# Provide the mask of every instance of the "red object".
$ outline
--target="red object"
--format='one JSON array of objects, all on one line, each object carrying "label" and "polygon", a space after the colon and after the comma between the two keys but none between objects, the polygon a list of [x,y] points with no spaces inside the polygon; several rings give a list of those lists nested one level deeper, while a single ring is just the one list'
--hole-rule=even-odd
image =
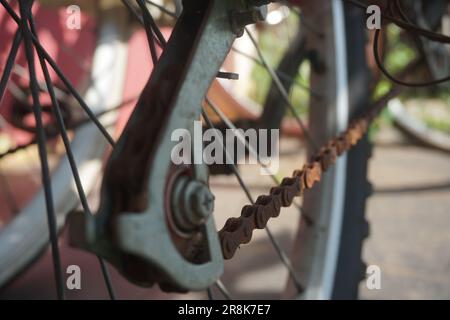
[{"label": "red object", "polygon": [[[36,23],[39,39],[50,55],[62,69],[68,79],[76,86],[80,84],[86,76],[86,72],[76,59],[81,59],[88,66],[91,60],[95,42],[95,33],[88,30],[95,30],[96,23],[94,18],[81,13],[81,30],[70,30],[65,26],[67,15],[65,8],[58,8],[42,7],[38,3],[33,6],[33,15]],[[5,10],[0,10],[0,76],[3,72],[14,36],[17,30],[17,25]],[[23,70],[24,74],[12,73],[10,81],[20,87],[28,88],[28,72],[24,48],[22,44],[15,60],[16,65],[22,67],[15,70]],[[6,131],[16,144],[25,144],[33,138],[29,133],[8,125],[1,128],[2,132]],[[14,99],[12,95],[8,89],[0,103],[0,115],[10,123]],[[45,82],[37,54],[35,55],[37,77],[40,82]],[[49,67],[50,74],[55,84],[60,84],[55,72]],[[43,95],[40,102],[44,105],[50,102],[50,98]],[[19,15],[18,2],[11,2],[12,7]]]}]

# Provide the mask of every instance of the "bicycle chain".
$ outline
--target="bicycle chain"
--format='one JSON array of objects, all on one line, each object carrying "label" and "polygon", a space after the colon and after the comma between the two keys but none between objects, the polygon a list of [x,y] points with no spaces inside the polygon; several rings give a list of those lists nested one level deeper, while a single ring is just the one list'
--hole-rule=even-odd
[{"label": "bicycle chain", "polygon": [[285,177],[282,181],[280,185],[271,189],[269,195],[262,195],[258,197],[255,203],[251,205],[247,205],[242,208],[240,217],[228,219],[222,229],[218,232],[223,255],[226,260],[231,259],[240,245],[249,243],[252,237],[253,231],[257,229],[264,229],[271,218],[275,218],[279,216],[282,208],[291,206],[295,197],[301,196],[305,191],[313,188],[315,184],[321,181],[322,174],[335,164],[338,157],[348,151],[353,147],[364,137],[370,125],[385,107],[390,99],[398,94],[398,88],[394,88],[385,96],[352,121],[347,129],[342,133],[336,136],[330,140],[314,155],[310,159],[301,170],[296,170],[291,177]]}]

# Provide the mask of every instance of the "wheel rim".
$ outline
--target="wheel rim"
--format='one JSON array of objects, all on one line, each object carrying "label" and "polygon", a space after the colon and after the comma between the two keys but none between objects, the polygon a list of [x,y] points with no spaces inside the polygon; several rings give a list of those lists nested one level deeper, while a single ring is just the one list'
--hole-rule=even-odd
[{"label": "wheel rim", "polygon": [[[337,257],[337,252],[339,247],[340,227],[342,217],[343,203],[343,194],[338,192],[343,190],[342,186],[345,185],[345,179],[346,163],[345,159],[340,159],[337,165],[337,169],[329,174],[330,183],[333,187],[324,190],[331,203],[327,207],[329,212],[325,215],[319,213],[320,218],[326,217],[325,221],[326,225],[332,224],[335,228],[329,228],[327,235],[324,237],[325,241],[317,246],[324,248],[322,258],[316,255],[314,260],[314,265],[321,265],[322,271],[316,273],[307,281],[309,285],[304,297],[308,298],[313,297],[326,298],[331,295],[332,285]],[[334,38],[336,49],[336,55],[341,63],[339,63],[340,69],[336,73],[336,78],[334,81],[344,85],[338,86],[335,91],[339,92],[338,96],[338,112],[336,116],[336,121],[337,125],[334,126],[333,133],[339,132],[342,129],[346,128],[348,116],[348,94],[345,89],[347,81],[345,78],[346,71],[345,62],[345,53],[342,46],[345,42],[345,38]],[[343,25],[342,4],[337,0],[333,2],[334,27],[344,34]],[[315,282],[319,284],[316,286],[310,284]],[[322,212],[324,207],[322,205]],[[338,42],[344,40],[343,42]]]},{"label": "wheel rim", "polygon": [[[293,255],[294,264],[299,271],[302,279],[307,283],[305,292],[298,298],[311,299],[331,299],[339,249],[342,221],[344,207],[347,155],[342,155],[338,160],[335,167],[325,177],[321,184],[309,194],[305,194],[304,211],[316,221],[314,226],[309,226],[302,220]],[[317,43],[322,53],[331,48],[336,60],[328,58],[328,70],[334,70],[327,80],[312,80],[312,90],[319,90],[323,83],[328,83],[326,91],[332,93],[327,102],[329,106],[310,106],[310,120],[313,136],[318,137],[319,141],[325,141],[330,137],[340,132],[347,127],[349,114],[346,50],[345,23],[342,1],[332,0],[328,11],[332,18],[326,31],[326,39],[331,33],[332,39],[325,40],[326,43]],[[328,6],[326,1],[319,7]],[[336,106],[334,110],[332,101],[336,101]],[[328,124],[322,118],[328,119]],[[330,90],[330,83],[334,87]],[[292,289],[288,286],[288,292]]]},{"label": "wheel rim", "polygon": [[[49,241],[49,232],[45,214],[46,208],[44,199],[46,194],[40,190],[27,206],[17,215],[15,219],[0,232],[0,271],[0,286],[4,285],[25,268],[44,250]],[[122,41],[125,35],[124,25],[118,24],[117,13],[109,12],[110,16],[104,16],[100,24],[99,34],[93,60],[92,79],[96,79],[86,93],[86,100],[92,108],[95,113],[101,114],[122,101],[122,93],[126,56],[126,48]],[[103,136],[93,124],[86,124],[77,129],[74,139],[71,143],[85,191],[90,192],[96,184],[96,176],[102,169],[102,158],[106,150],[107,144]],[[60,161],[53,175],[52,180],[58,226],[59,230],[64,225],[67,214],[79,204],[79,200],[70,168],[68,159],[66,154]],[[115,121],[116,116],[114,112],[111,112],[101,118],[102,123],[106,125]],[[111,92],[112,86],[118,89]],[[86,145],[86,141],[90,141],[90,145]],[[110,65],[116,66],[112,69]]]}]

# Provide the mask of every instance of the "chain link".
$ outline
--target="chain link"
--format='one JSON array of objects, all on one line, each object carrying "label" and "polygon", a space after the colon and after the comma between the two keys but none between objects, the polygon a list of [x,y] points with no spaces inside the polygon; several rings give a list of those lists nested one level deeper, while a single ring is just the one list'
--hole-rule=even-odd
[{"label": "chain link", "polygon": [[254,229],[264,229],[271,218],[275,218],[279,216],[282,208],[291,206],[295,197],[302,196],[306,190],[312,189],[316,184],[320,182],[323,174],[336,163],[337,158],[358,144],[358,143],[365,135],[370,125],[385,107],[390,99],[399,94],[401,88],[395,86],[391,91],[353,120],[345,131],[330,140],[304,165],[302,169],[294,171],[291,177],[285,177],[282,181],[280,185],[271,189],[269,195],[262,195],[258,197],[254,205],[247,205],[242,208],[240,217],[228,219],[223,228],[218,232],[224,258],[231,259],[240,245],[250,243]]}]

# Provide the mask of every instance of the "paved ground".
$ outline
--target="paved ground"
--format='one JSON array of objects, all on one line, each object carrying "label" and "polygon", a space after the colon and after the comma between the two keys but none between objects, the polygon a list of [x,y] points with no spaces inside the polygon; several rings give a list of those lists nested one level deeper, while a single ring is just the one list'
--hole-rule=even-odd
[{"label": "paved ground", "polygon": [[362,284],[361,289],[361,298],[366,299],[450,299],[450,160],[449,155],[412,146],[392,146],[376,147],[369,175],[375,186],[375,193],[368,203],[368,217],[371,224],[371,236],[365,245],[364,256],[367,263],[380,266],[382,271],[382,290],[370,291]]},{"label": "paved ground", "polygon": [[[368,203],[367,215],[371,224],[371,235],[364,246],[364,259],[369,264],[379,265],[382,272],[382,290],[370,291],[361,283],[361,299],[368,299],[450,299],[450,156],[442,153],[413,146],[378,143],[370,167],[370,176],[375,188],[375,193]],[[258,231],[251,245],[241,247],[234,263],[227,263],[224,281],[235,296],[247,298],[275,298],[285,284],[286,272],[273,252],[263,231]],[[53,294],[50,258],[48,253],[34,267],[0,294],[0,298],[50,298]],[[83,272],[81,292],[69,292],[69,298],[105,298],[105,291],[95,258],[69,248],[61,241],[63,248],[63,265],[80,264]],[[248,203],[232,177],[221,177],[213,179],[213,190],[219,194],[216,206],[223,214],[217,217],[217,225],[222,226],[225,216],[238,215],[241,206]],[[279,220],[270,226],[286,251],[290,251],[290,243],[299,218],[296,210],[285,210]],[[167,296],[156,290],[137,289],[124,281],[114,272],[114,281],[120,298],[182,298],[183,296]],[[272,184],[269,179],[254,175],[257,167],[248,167],[243,172],[254,194],[266,193]],[[283,174],[289,174],[291,168],[299,165],[295,156],[289,153],[282,156]],[[196,294],[188,297],[201,298],[205,294]],[[299,147],[293,144],[292,152]],[[242,269],[250,272],[241,273]]]}]

